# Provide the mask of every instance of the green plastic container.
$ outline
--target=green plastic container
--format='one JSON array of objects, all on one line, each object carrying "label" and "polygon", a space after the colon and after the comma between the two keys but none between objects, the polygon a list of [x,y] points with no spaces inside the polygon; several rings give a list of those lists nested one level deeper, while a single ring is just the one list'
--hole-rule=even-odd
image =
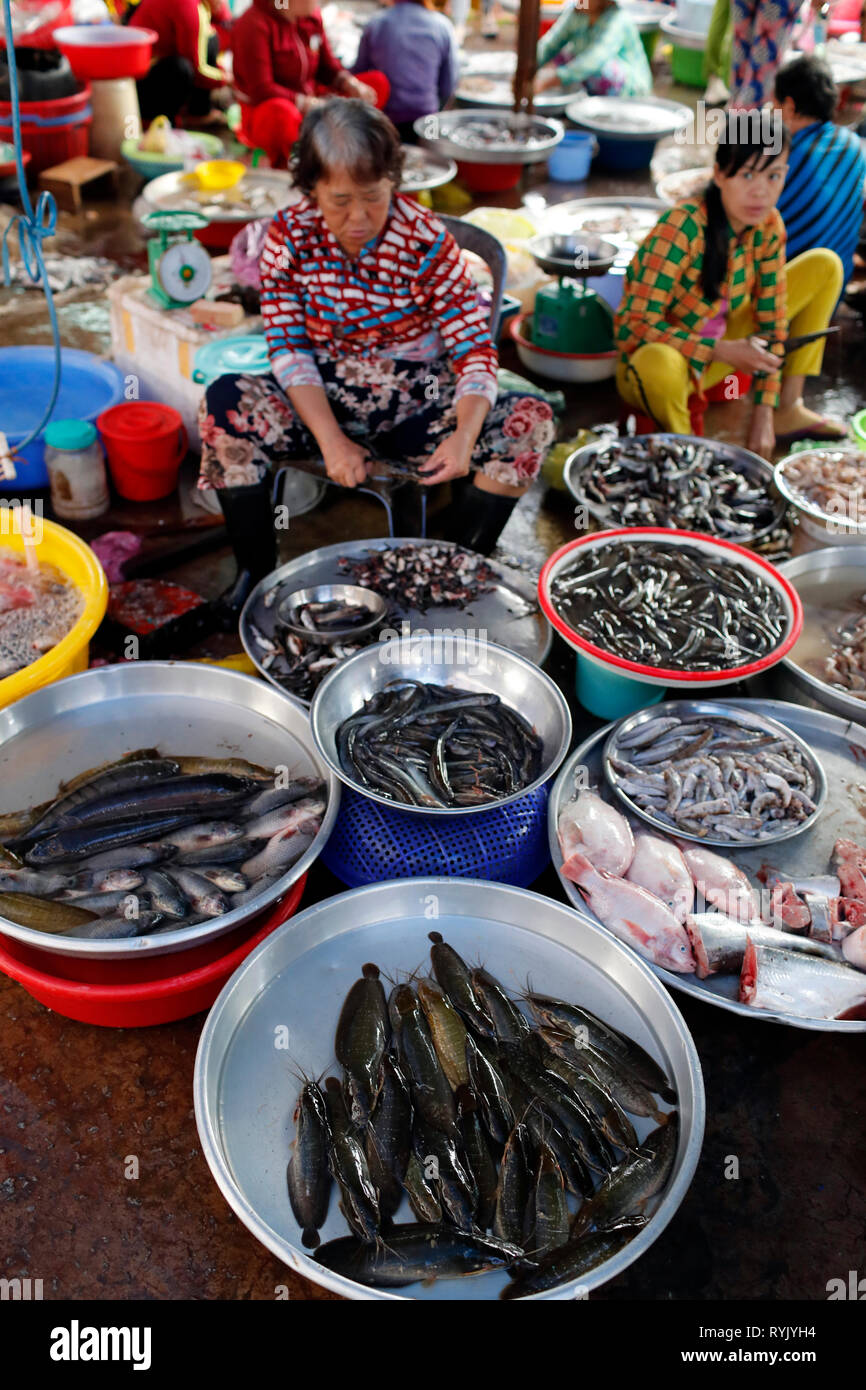
[{"label": "green plastic container", "polygon": [[707,85],[703,69],[704,59],[704,53],[702,49],[696,49],[681,47],[674,43],[671,49],[671,68],[674,81],[682,85],[703,88]]},{"label": "green plastic container", "polygon": [[665,687],[656,685],[621,674],[611,668],[603,667],[576,651],[576,689],[578,701],[585,710],[602,719],[613,720],[621,718],[662,700],[666,692]]},{"label": "green plastic container", "polygon": [[640,35],[648,61],[652,63],[659,36],[659,28],[646,31],[642,31]]},{"label": "green plastic container", "polygon": [[866,408],[854,415],[851,421],[851,426],[859,447],[866,451]]}]

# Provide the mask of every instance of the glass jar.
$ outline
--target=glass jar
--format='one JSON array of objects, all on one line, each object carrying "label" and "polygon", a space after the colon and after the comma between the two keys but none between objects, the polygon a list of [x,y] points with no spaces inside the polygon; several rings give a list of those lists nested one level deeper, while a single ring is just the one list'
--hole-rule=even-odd
[{"label": "glass jar", "polygon": [[63,420],[51,422],[45,430],[45,459],[50,481],[52,509],[59,518],[83,520],[99,516],[109,509],[110,501],[103,455],[94,425],[86,421]]}]

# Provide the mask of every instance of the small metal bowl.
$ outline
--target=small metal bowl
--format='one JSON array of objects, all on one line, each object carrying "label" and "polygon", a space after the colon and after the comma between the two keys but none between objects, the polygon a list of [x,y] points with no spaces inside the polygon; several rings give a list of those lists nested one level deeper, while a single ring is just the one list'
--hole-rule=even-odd
[{"label": "small metal bowl", "polygon": [[[778,570],[798,589],[804,609],[804,629],[810,618],[810,611],[815,599],[804,599],[801,587],[804,581],[811,581],[817,586],[831,585],[838,579],[840,571],[847,570],[860,571],[860,592],[866,591],[866,543],[855,547],[824,547],[801,554],[781,564]],[[778,676],[783,666],[788,680],[797,687],[796,699],[811,701],[843,717],[866,725],[866,694],[861,698],[854,692],[837,688],[813,673],[800,663],[796,644],[774,673]],[[852,594],[857,588],[852,585]]]},{"label": "small metal bowl", "polygon": [[526,246],[540,268],[550,275],[581,279],[588,276],[600,276],[606,274],[616,261],[618,249],[615,245],[592,233],[555,233],[533,237]]},{"label": "small metal bowl", "polygon": [[807,535],[825,545],[836,546],[863,543],[866,539],[866,522],[859,522],[847,519],[842,513],[834,515],[824,511],[814,503],[807,500],[793,488],[786,475],[787,466],[812,454],[839,453],[862,463],[866,475],[866,457],[850,440],[824,441],[813,449],[790,454],[777,463],[774,470],[774,478],[778,490],[796,511],[799,524]]},{"label": "small metal bowl", "polygon": [[[484,630],[476,632],[436,628],[429,632],[422,629],[364,649],[335,668],[318,687],[312,699],[310,718],[315,744],[322,757],[339,779],[364,797],[411,814],[439,817],[488,812],[527,795],[550,780],[569,749],[572,725],[568,704],[555,682],[530,661],[505,648],[488,642]],[[345,719],[358,712],[370,697],[395,679],[408,679],[451,686],[480,693],[494,693],[532,725],[543,743],[542,768],[537,778],[511,795],[470,807],[424,807],[407,805],[369,788],[344,770],[337,747],[337,732]]]},{"label": "small metal bowl", "polygon": [[[602,765],[606,781],[616,796],[630,812],[658,830],[667,838],[673,836],[700,844],[732,850],[759,849],[793,838],[814,827],[825,805],[828,794],[827,779],[821,764],[804,740],[780,722],[769,717],[750,713],[720,701],[692,700],[673,700],[653,705],[623,719],[611,731],[602,749]],[[619,786],[619,774],[612,768],[611,759],[616,753],[619,739],[642,724],[671,715],[682,717],[720,717],[749,729],[760,729],[794,743],[806,761],[815,780],[813,799],[817,810],[802,821],[791,824],[774,835],[769,835],[746,842],[711,834],[702,836],[671,825],[641,807]]]},{"label": "small metal bowl", "polygon": [[[335,584],[317,586],[296,590],[279,601],[276,610],[277,620],[286,626],[291,633],[314,645],[330,645],[368,636],[385,621],[388,613],[388,604],[380,595],[361,586]],[[371,618],[363,624],[322,632],[317,632],[293,621],[292,615],[305,603],[337,601],[354,604],[369,610]]]}]

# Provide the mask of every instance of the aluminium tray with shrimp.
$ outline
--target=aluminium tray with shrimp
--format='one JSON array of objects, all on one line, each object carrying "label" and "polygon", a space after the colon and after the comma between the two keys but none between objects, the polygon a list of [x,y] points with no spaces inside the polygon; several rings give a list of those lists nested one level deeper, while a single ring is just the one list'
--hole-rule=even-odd
[{"label": "aluminium tray with shrimp", "polygon": [[[849,839],[860,845],[866,843],[866,727],[827,712],[777,700],[726,700],[735,709],[767,716],[785,725],[806,742],[823,767],[830,790],[828,801],[814,825],[793,840],[761,844],[752,849],[734,845],[714,849],[745,872],[755,890],[765,889],[776,877],[795,880],[832,876],[831,858],[836,840]],[[599,925],[576,884],[562,876],[563,857],[556,831],[560,814],[575,797],[577,774],[583,786],[591,787],[619,810],[625,809],[606,785],[602,762],[604,746],[614,727],[612,723],[587,738],[564,763],[550,794],[548,821],[551,855],[564,889],[578,915]],[[866,1033],[866,1021],[858,1019],[818,1019],[765,1010],[739,1001],[739,973],[710,975],[707,979],[666,969],[648,961],[649,968],[668,985],[701,1001],[753,1019],[767,1020],[812,1030]]]}]

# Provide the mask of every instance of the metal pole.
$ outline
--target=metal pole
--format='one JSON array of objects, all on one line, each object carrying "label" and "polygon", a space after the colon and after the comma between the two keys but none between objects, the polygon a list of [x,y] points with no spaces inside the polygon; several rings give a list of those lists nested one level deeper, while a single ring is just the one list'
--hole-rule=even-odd
[{"label": "metal pole", "polygon": [[533,110],[533,87],[536,70],[536,50],[538,41],[540,14],[540,0],[520,0],[517,33],[517,60],[514,87],[514,112],[531,114]]}]

